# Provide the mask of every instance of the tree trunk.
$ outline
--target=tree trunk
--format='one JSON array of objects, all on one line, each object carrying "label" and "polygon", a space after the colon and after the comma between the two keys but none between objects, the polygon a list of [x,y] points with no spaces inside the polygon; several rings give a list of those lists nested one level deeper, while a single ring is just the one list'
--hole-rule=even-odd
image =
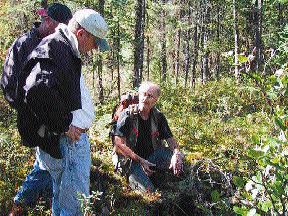
[{"label": "tree trunk", "polygon": [[233,0],[233,8],[234,26],[234,66],[235,64],[234,73],[235,77],[238,83],[239,79],[239,71],[238,54],[238,48],[239,40],[238,42],[239,37],[238,20],[238,9],[236,0]]},{"label": "tree trunk", "polygon": [[210,9],[207,7],[209,7],[208,2],[204,1],[205,2],[204,7],[203,19],[202,36],[202,49],[204,53],[202,60],[201,73],[202,71],[202,83],[205,83],[208,79],[210,77],[209,75],[209,71],[208,64],[209,66],[209,61],[208,56],[209,58],[209,53],[207,45],[208,41],[208,25]]},{"label": "tree trunk", "polygon": [[96,65],[95,67],[94,63],[92,59],[93,65],[92,69],[93,73],[92,78],[93,79],[92,83],[93,89],[95,89],[95,85],[96,75]]},{"label": "tree trunk", "polygon": [[[193,57],[192,68],[191,83],[191,87],[195,87],[196,75],[196,68],[198,57],[199,46],[198,33],[198,22],[195,22],[194,32],[193,39],[194,42],[193,47]],[[198,10],[196,10],[196,21],[199,17],[199,15]]]},{"label": "tree trunk", "polygon": [[[220,27],[221,29],[220,22],[220,5],[218,5],[217,8],[217,28],[216,30],[217,44],[220,44],[221,40],[220,42],[220,30],[221,32]],[[221,68],[220,63],[221,65],[220,58],[221,52],[219,51],[217,51],[216,56],[216,78],[219,79],[220,71]]]},{"label": "tree trunk", "polygon": [[150,46],[151,46],[150,42],[150,38],[148,35],[146,40],[147,42],[147,58],[146,56],[147,60],[147,80],[150,80]]},{"label": "tree trunk", "polygon": [[98,72],[98,78],[99,94],[99,102],[102,104],[104,101],[104,93],[103,80],[102,76],[103,78],[103,59],[101,55],[99,55],[98,58],[97,62]]},{"label": "tree trunk", "polygon": [[[176,86],[178,83],[179,74],[180,64],[180,52],[181,40],[181,36],[182,32],[180,27],[177,31],[176,37],[175,39],[176,43],[175,54],[175,61],[174,68],[175,82]],[[181,21],[184,13],[183,8],[183,1],[181,0],[179,0],[178,4],[180,9],[178,12],[178,19]],[[177,4],[177,2],[174,3]]]},{"label": "tree trunk", "polygon": [[118,17],[117,24],[117,82],[118,96],[119,100],[121,96],[121,88],[120,84],[121,86],[120,71],[120,22]]},{"label": "tree trunk", "polygon": [[192,12],[191,10],[192,6],[191,4],[191,0],[189,0],[188,7],[188,24],[189,28],[186,32],[186,38],[185,36],[186,44],[186,52],[184,52],[184,62],[185,80],[185,88],[187,87],[188,77],[190,69],[191,55],[190,49],[191,31],[192,20],[191,19]]},{"label": "tree trunk", "polygon": [[[98,78],[99,94],[99,102],[102,103],[104,102],[104,95],[103,78],[103,59],[101,54],[99,54],[97,63],[98,71]],[[105,0],[99,0],[98,9],[99,13],[104,17],[104,10]]]},{"label": "tree trunk", "polygon": [[208,67],[209,61],[208,56],[209,58],[209,52],[207,50],[207,44],[208,38],[207,33],[205,28],[205,31],[203,33],[203,45],[204,55],[202,59],[202,83],[204,83],[208,80],[209,76],[209,72]]},{"label": "tree trunk", "polygon": [[[160,30],[161,34],[160,38],[161,42],[161,52],[160,56],[161,72],[161,79],[162,81],[166,81],[167,75],[167,56],[166,51],[167,53],[166,44],[166,25],[165,21],[166,15],[165,8],[162,8],[160,18]],[[162,0],[162,4],[165,4],[166,2],[166,0]]]},{"label": "tree trunk", "polygon": [[136,9],[136,20],[135,25],[134,46],[134,71],[133,88],[138,87],[142,79],[143,68],[144,42],[144,38],[145,18],[145,0],[137,0]]},{"label": "tree trunk", "polygon": [[[147,70],[146,77],[147,75],[147,80],[150,80],[150,60],[151,56],[150,58],[151,48],[150,35],[148,32],[148,35],[146,37],[146,58]],[[150,23],[148,11],[149,7],[148,9],[148,3],[146,6],[146,17],[145,22],[146,20],[146,26],[149,26],[149,21]]]},{"label": "tree trunk", "polygon": [[177,86],[179,73],[180,59],[180,53],[181,37],[181,30],[180,28],[177,32],[176,41],[176,52],[175,67],[175,83]]},{"label": "tree trunk", "polygon": [[185,80],[185,87],[186,89],[187,83],[190,67],[190,63],[191,59],[190,54],[190,31],[189,29],[186,33],[185,39],[186,47],[185,45],[184,56],[184,64]]},{"label": "tree trunk", "polygon": [[112,45],[110,44],[111,49],[110,56],[110,62],[109,67],[111,75],[111,83],[113,83],[114,79],[114,68],[116,60],[115,61],[116,57],[115,57],[116,55],[115,50],[117,50],[117,41],[115,30],[111,30],[112,38],[113,38],[112,41]]},{"label": "tree trunk", "polygon": [[192,68],[191,85],[191,87],[195,87],[196,73],[196,67],[198,56],[198,38],[197,23],[194,28],[194,34],[193,38],[194,42],[194,49],[193,53],[194,53],[193,57]]},{"label": "tree trunk", "polygon": [[256,70],[260,71],[263,69],[263,65],[262,42],[262,0],[258,0],[254,3],[256,4],[255,7],[255,38],[256,56]]},{"label": "tree trunk", "polygon": [[278,21],[277,19],[278,29],[280,30],[282,29],[284,21],[283,15],[283,11],[284,7],[283,7],[282,3],[277,3],[278,13],[278,18],[277,16]]},{"label": "tree trunk", "polygon": [[99,0],[98,7],[98,11],[104,18],[104,10],[105,0]]},{"label": "tree trunk", "polygon": [[[117,48],[117,36],[116,34],[117,28],[111,28],[110,30],[111,34],[111,38],[112,40],[110,42],[110,48],[109,61],[109,65],[108,65],[111,76],[111,88],[114,83],[114,71],[116,63],[116,58],[117,52],[116,54]],[[108,14],[109,18],[113,18],[113,7],[110,7],[109,13]]]}]

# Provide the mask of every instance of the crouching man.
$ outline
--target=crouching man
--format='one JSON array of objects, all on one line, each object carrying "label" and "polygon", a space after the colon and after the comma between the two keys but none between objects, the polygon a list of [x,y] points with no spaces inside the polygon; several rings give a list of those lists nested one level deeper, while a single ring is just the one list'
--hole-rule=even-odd
[{"label": "crouching man", "polygon": [[[180,151],[179,146],[173,136],[168,125],[168,123],[164,115],[158,110],[155,107],[161,92],[159,86],[151,82],[143,82],[139,88],[139,101],[138,106],[131,106],[120,114],[114,134],[114,149],[113,162],[116,167],[121,169],[126,175],[132,188],[145,192],[155,192],[155,187],[152,182],[151,179],[152,174],[157,176],[157,170],[172,169],[173,173],[178,177],[183,170],[183,162],[182,164],[183,155]],[[167,141],[169,148],[164,146],[163,140]]]}]

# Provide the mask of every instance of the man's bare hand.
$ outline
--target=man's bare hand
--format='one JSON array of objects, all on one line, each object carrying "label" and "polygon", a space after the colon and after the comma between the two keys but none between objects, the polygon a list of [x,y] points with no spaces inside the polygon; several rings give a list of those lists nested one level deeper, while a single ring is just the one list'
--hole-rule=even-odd
[{"label": "man's bare hand", "polygon": [[171,159],[171,163],[170,164],[169,169],[172,169],[174,174],[174,175],[179,176],[183,171],[183,162],[182,160],[184,156],[179,150],[175,150],[173,155]]},{"label": "man's bare hand", "polygon": [[147,175],[147,176],[151,176],[155,171],[151,170],[151,167],[155,167],[157,165],[152,163],[147,160],[143,159],[142,160],[141,158],[140,163],[144,171]]},{"label": "man's bare hand", "polygon": [[66,132],[65,133],[71,140],[73,142],[78,141],[80,139],[81,133],[80,128],[76,127],[72,125],[70,125],[69,130]]}]

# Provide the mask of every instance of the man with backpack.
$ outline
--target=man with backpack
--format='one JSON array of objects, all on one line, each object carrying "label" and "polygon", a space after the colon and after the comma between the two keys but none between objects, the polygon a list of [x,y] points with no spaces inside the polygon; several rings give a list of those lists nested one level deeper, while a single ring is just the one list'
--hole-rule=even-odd
[{"label": "man with backpack", "polygon": [[[5,99],[9,102],[10,105],[18,111],[18,116],[19,118],[23,106],[24,94],[23,88],[25,81],[25,75],[23,75],[24,63],[31,52],[41,41],[45,37],[53,33],[60,22],[67,24],[72,17],[72,13],[68,7],[62,4],[57,3],[53,3],[46,9],[41,9],[37,11],[41,18],[41,22],[35,22],[31,31],[24,34],[14,41],[8,52],[3,68],[1,83],[1,87],[3,91]],[[22,215],[23,213],[22,207],[35,205],[36,202],[40,194],[44,195],[48,197],[52,197],[52,180],[49,172],[39,167],[39,163],[36,159],[32,171],[27,176],[21,188],[16,195],[14,199],[14,205],[10,215]]]},{"label": "man with backpack", "polygon": [[[120,114],[116,127],[113,132],[114,148],[113,162],[116,168],[120,168],[127,177],[130,185],[133,189],[137,189],[144,192],[155,192],[156,188],[151,180],[152,175],[156,175],[157,179],[157,171],[171,169],[176,176],[180,175],[183,169],[183,162],[182,164],[183,155],[180,151],[179,146],[175,139],[174,139],[165,117],[160,111],[155,108],[155,104],[156,104],[160,95],[160,87],[152,82],[143,82],[139,88],[139,103],[136,105],[131,105]],[[167,142],[169,147],[164,146],[163,139]]]},{"label": "man with backpack", "polygon": [[25,64],[25,70],[29,70],[30,73],[26,80],[24,88],[25,92],[25,102],[36,118],[32,121],[24,116],[21,124],[26,125],[23,129],[22,134],[26,141],[33,144],[39,137],[43,138],[44,145],[37,147],[36,155],[40,167],[44,167],[51,175],[53,182],[53,191],[52,216],[67,215],[83,215],[81,208],[80,196],[89,196],[90,174],[91,157],[90,156],[90,145],[87,133],[95,118],[93,101],[84,81],[82,73],[82,62],[80,56],[98,48],[102,51],[109,47],[105,39],[108,30],[108,26],[102,15],[91,9],[84,9],[76,11],[68,25],[59,24],[54,34],[48,36],[42,40],[29,56]]}]

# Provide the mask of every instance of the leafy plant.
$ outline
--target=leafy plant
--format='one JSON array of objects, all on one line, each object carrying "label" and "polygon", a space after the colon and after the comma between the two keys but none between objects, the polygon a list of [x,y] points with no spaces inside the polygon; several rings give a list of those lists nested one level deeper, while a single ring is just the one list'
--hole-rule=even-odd
[{"label": "leafy plant", "polygon": [[80,201],[81,205],[81,210],[83,214],[83,215],[87,216],[92,215],[93,211],[92,212],[92,207],[95,203],[96,201],[100,200],[100,198],[102,194],[102,192],[98,192],[92,191],[91,195],[87,196],[84,194],[79,194],[78,197]]},{"label": "leafy plant", "polygon": [[288,144],[287,140],[288,128],[288,114],[286,105],[287,103],[287,73],[283,72],[280,76],[272,76],[268,79],[269,81],[265,88],[265,92],[268,92],[267,96],[270,101],[270,105],[277,105],[273,112],[275,123],[274,135],[258,136],[253,137],[253,139],[255,146],[249,149],[247,153],[248,158],[256,165],[248,176],[242,177],[235,177],[234,182],[238,189],[238,190],[235,196],[239,201],[235,207],[234,205],[234,212],[240,215],[287,215],[288,201]]},{"label": "leafy plant", "polygon": [[[287,141],[282,132],[281,138],[262,138],[261,142],[254,149],[250,149],[248,153],[249,158],[255,161],[257,166],[255,171],[251,176],[242,178],[241,180],[235,178],[234,182],[237,186],[240,192],[239,197],[240,201],[239,206],[235,206],[234,209],[235,213],[242,215],[249,215],[249,214],[256,215],[257,212],[259,215],[268,214],[269,212],[273,215],[284,215],[287,213],[288,201],[288,156]],[[251,213],[255,211],[255,214]],[[245,182],[245,185],[242,183]]]}]

